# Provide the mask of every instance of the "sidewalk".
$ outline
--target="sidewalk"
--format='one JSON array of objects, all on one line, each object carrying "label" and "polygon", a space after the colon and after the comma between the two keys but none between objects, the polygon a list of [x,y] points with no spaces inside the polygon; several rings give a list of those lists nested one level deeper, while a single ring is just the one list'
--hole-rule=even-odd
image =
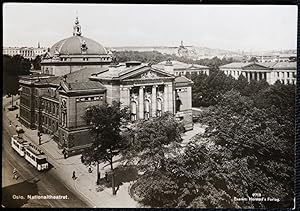
[{"label": "sidewalk", "polygon": [[197,134],[201,134],[204,133],[207,126],[203,125],[199,123],[194,123],[193,130],[188,131],[183,134],[182,136],[183,140],[181,144],[182,146],[186,146],[186,144],[188,144]]},{"label": "sidewalk", "polygon": [[[80,155],[74,156],[64,159],[62,152],[58,148],[56,142],[52,140],[51,136],[47,134],[42,134],[42,143],[40,147],[48,157],[48,162],[54,167],[49,171],[53,171],[67,186],[73,192],[79,193],[91,207],[104,208],[134,208],[139,207],[138,202],[131,198],[129,194],[129,183],[124,183],[120,188],[116,195],[113,197],[111,188],[104,188],[104,190],[99,192],[96,191],[96,167],[92,167],[94,172],[88,174],[88,168],[80,162]],[[21,126],[25,132],[24,134],[24,138],[38,146],[38,141],[37,130],[31,130],[22,125],[16,118],[16,114],[19,114],[19,109],[7,112],[7,106],[6,106],[3,118],[7,118],[12,124],[11,129],[15,129],[16,124],[17,125]],[[100,175],[103,177],[109,168],[106,164],[100,163]],[[78,178],[75,180],[72,179],[72,172],[75,171]],[[6,101],[3,101],[3,105],[7,105]],[[116,163],[114,167],[118,165]]]}]

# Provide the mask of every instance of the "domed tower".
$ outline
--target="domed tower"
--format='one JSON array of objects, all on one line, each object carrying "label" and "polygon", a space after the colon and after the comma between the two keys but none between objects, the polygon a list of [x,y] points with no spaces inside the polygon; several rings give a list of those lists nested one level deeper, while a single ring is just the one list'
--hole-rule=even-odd
[{"label": "domed tower", "polygon": [[47,74],[58,76],[64,75],[87,67],[94,67],[92,68],[102,67],[111,63],[112,57],[102,45],[95,41],[89,38],[82,36],[81,26],[79,23],[78,16],[75,20],[75,24],[73,27],[73,36],[63,39],[57,42],[52,46],[43,59],[41,63],[42,73]]},{"label": "domed tower", "polygon": [[189,53],[187,48],[183,45],[183,41],[181,41],[181,45],[179,46],[178,51],[179,56],[183,57],[187,57]]}]

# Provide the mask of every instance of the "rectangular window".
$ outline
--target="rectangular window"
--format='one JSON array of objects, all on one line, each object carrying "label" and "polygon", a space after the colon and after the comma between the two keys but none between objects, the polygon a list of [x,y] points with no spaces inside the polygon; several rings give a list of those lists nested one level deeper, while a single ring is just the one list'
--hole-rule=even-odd
[{"label": "rectangular window", "polygon": [[287,72],[287,76],[289,79],[289,72]]}]

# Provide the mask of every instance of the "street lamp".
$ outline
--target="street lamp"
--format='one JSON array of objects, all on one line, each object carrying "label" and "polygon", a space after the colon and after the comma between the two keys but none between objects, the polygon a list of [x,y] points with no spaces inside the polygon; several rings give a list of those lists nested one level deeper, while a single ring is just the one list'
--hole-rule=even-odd
[{"label": "street lamp", "polygon": [[39,138],[39,145],[41,145],[41,137],[42,135],[40,131],[39,130],[37,134]]},{"label": "street lamp", "polygon": [[41,109],[42,111],[42,106],[43,106],[41,101],[41,97],[37,98],[39,99],[38,110],[38,132],[37,134],[39,138],[39,145],[41,145],[41,135],[42,137],[41,128],[41,123],[42,117],[41,113],[42,115]]}]

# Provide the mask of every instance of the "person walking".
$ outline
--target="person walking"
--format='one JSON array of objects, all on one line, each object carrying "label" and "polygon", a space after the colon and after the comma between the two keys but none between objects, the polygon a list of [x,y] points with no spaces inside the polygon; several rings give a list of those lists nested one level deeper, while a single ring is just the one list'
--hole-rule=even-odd
[{"label": "person walking", "polygon": [[13,170],[13,179],[18,179],[17,171],[15,167]]},{"label": "person walking", "polygon": [[75,180],[76,180],[76,175],[74,170],[73,173],[72,179]]}]

